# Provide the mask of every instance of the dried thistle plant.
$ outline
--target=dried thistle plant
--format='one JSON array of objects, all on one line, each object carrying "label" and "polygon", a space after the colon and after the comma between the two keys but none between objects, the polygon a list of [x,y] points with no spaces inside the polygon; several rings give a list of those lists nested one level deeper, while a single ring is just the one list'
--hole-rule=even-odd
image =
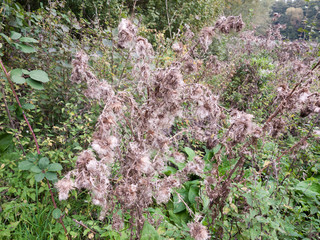
[{"label": "dried thistle plant", "polygon": [[[252,145],[260,138],[264,138],[268,132],[275,137],[283,129],[282,112],[300,111],[302,115],[320,112],[319,94],[310,92],[308,83],[298,85],[295,89],[291,89],[285,84],[280,86],[275,101],[280,106],[269,117],[261,128],[255,121],[253,115],[234,109],[228,111],[219,105],[219,96],[203,83],[199,83],[194,76],[202,76],[230,71],[225,76],[231,75],[235,67],[226,64],[211,55],[205,63],[192,48],[186,53],[182,42],[173,43],[172,48],[177,56],[176,60],[164,67],[155,69],[152,66],[157,55],[148,40],[137,35],[137,29],[130,20],[122,19],[119,26],[118,47],[129,49],[130,54],[137,56],[132,64],[132,77],[138,93],[127,91],[117,91],[105,81],[99,81],[88,66],[88,56],[82,51],[78,52],[74,61],[71,81],[78,84],[85,82],[87,87],[85,93],[86,97],[100,100],[105,106],[98,120],[90,149],[83,151],[78,157],[75,168],[56,184],[60,200],[67,200],[69,191],[75,188],[89,190],[92,197],[92,203],[101,207],[100,220],[104,219],[106,215],[113,215],[113,227],[118,230],[123,227],[123,222],[114,209],[119,202],[122,210],[128,212],[132,217],[131,223],[135,226],[138,237],[143,227],[145,209],[153,203],[166,204],[171,198],[171,193],[192,175],[196,175],[204,179],[205,194],[209,197],[213,222],[223,208],[233,183],[241,181],[244,175],[244,162],[253,155]],[[218,169],[221,161],[217,152],[217,161],[209,173],[205,171],[205,162],[198,156],[188,162],[183,154],[177,152],[175,141],[180,139],[178,135],[173,135],[171,130],[177,118],[188,120],[188,131],[194,138],[206,143],[212,148],[219,144],[224,147],[229,157],[237,159],[236,163],[226,176],[221,177]],[[214,26],[202,29],[198,38],[192,44],[199,44],[205,53],[208,49],[214,36],[219,33],[227,34],[232,30],[239,32],[244,26],[241,16],[221,17]],[[202,225],[198,218],[188,224],[191,236],[196,239],[208,239],[210,236],[206,227]],[[171,155],[180,163],[186,162],[185,168],[167,177],[163,172]],[[244,44],[253,43],[249,51],[262,46],[268,48],[264,41],[249,33],[241,36]],[[112,173],[112,166],[116,163],[121,167],[117,173]],[[185,39],[189,41],[194,37],[188,29]],[[216,137],[222,128],[224,135],[220,140]],[[301,64],[301,69],[296,69],[299,73],[307,71]],[[192,80],[188,85],[185,80],[189,75]],[[234,145],[241,145],[240,150],[234,150]],[[293,52],[298,52],[297,48],[292,46]]]}]

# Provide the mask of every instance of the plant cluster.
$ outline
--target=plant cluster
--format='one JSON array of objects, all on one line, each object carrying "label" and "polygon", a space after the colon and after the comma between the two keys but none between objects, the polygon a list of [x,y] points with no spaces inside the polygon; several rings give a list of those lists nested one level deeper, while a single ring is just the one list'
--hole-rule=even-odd
[{"label": "plant cluster", "polygon": [[[175,13],[162,8],[167,16],[156,28],[163,29],[164,22],[168,22],[167,40],[162,32],[145,27],[144,20],[153,17],[152,12],[140,21],[133,15],[129,19],[127,9],[118,8],[102,24],[98,14],[92,23],[80,15],[61,11],[70,1],[55,1],[33,13],[23,11],[18,4],[5,3],[4,30],[1,34],[4,77],[0,75],[2,106],[0,118],[0,207],[0,238],[7,239],[39,238],[76,239],[258,239],[319,239],[319,200],[320,196],[319,173],[319,115],[320,109],[318,52],[313,51],[315,43],[282,41],[281,25],[271,25],[264,38],[246,28],[241,16],[219,17],[209,28],[199,24],[182,26],[180,17],[188,21],[185,16],[194,4],[185,0],[186,12],[174,18]],[[139,2],[128,1],[129,9],[144,14]],[[81,8],[93,11],[95,5],[86,1]],[[7,60],[12,55],[22,60],[19,64]],[[103,9],[103,5],[96,5],[95,12]],[[29,138],[30,132],[34,137],[35,145]],[[26,53],[24,45],[34,51]],[[198,1],[205,5],[214,1]],[[113,28],[120,15],[119,26]],[[149,1],[149,7],[158,1]],[[10,69],[10,73],[6,73],[6,64]],[[21,14],[27,18],[21,20]]]}]

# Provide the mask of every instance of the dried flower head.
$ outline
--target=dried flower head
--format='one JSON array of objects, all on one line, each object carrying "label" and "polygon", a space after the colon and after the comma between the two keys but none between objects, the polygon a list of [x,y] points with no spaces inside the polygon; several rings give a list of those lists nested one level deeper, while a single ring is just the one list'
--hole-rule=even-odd
[{"label": "dried flower head", "polygon": [[143,58],[152,57],[154,53],[152,46],[148,41],[148,40],[142,37],[138,37],[136,41],[136,47],[135,45],[136,51],[136,52],[140,58]]},{"label": "dried flower head", "polygon": [[70,178],[66,177],[58,181],[55,185],[59,193],[59,200],[66,200],[68,197],[69,191],[73,189],[74,189],[74,184],[72,180]]},{"label": "dried flower head", "polygon": [[126,19],[122,19],[118,27],[118,32],[119,30],[118,37],[118,43],[119,47],[124,48],[128,47],[130,42],[131,42],[134,40],[135,40],[137,30],[130,20]]},{"label": "dried flower head", "polygon": [[183,50],[183,44],[180,42],[175,42],[172,46],[172,50],[177,53],[181,53]]},{"label": "dried flower head", "polygon": [[209,235],[206,227],[204,226],[199,222],[191,222],[193,223],[188,223],[188,227],[190,228],[190,233],[191,237],[192,237],[196,240],[205,240],[209,238]]}]

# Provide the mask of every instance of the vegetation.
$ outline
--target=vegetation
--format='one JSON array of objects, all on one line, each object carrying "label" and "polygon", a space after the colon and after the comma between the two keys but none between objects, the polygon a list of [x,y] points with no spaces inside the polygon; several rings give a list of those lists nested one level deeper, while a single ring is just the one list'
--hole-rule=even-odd
[{"label": "vegetation", "polygon": [[[283,40],[281,16],[272,14],[274,24],[266,24],[256,35],[252,21],[259,18],[250,11],[249,16],[233,15],[224,17],[223,13],[232,13],[230,5],[241,7],[239,1],[205,0],[201,1],[155,0],[131,1],[57,1],[19,1],[7,0],[1,4],[0,43],[0,99],[0,239],[257,239],[320,239],[320,202],[320,139],[319,46],[311,24],[302,26],[305,37],[300,42]],[[288,10],[286,16],[300,16],[294,5],[295,10]],[[262,7],[255,1],[248,1],[248,5],[256,9]],[[299,0],[286,4],[300,4]],[[307,15],[311,19],[319,15]]]},{"label": "vegetation", "polygon": [[302,0],[290,1],[282,1],[276,1],[272,7],[271,15],[277,13],[281,15],[274,24],[286,24],[286,28],[281,31],[284,37],[291,40],[300,39],[306,40],[309,39],[319,39],[320,35],[319,33],[320,25],[320,5],[319,1],[306,1]]}]

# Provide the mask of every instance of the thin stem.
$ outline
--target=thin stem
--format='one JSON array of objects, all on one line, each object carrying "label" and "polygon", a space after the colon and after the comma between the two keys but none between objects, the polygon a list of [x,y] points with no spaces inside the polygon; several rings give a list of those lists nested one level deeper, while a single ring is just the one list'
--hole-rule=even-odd
[{"label": "thin stem", "polygon": [[[13,120],[10,113],[6,99],[4,88],[2,84],[0,86],[1,87],[1,91],[3,96],[3,100],[5,105],[5,109],[7,113],[9,119],[10,125],[12,129],[16,129],[15,124],[14,126]],[[23,147],[20,141],[19,137],[17,133],[15,133],[15,136],[19,143],[18,143],[23,153],[24,156],[25,154],[25,152]]]},{"label": "thin stem", "polygon": [[[14,86],[11,80],[10,76],[5,67],[3,63],[1,57],[0,59],[0,63],[3,70],[9,83],[11,89],[14,95],[17,102],[21,109],[23,108],[22,107],[18,97],[15,91]],[[37,139],[31,126],[23,110],[22,111],[22,113],[25,120],[27,124],[35,142],[36,146],[37,153],[40,154],[40,150]],[[57,208],[56,202],[55,201],[53,192],[52,192],[50,183],[48,179],[46,179],[47,181],[47,183],[51,197],[54,207],[55,208]],[[71,239],[67,232],[67,230],[62,220],[62,215],[59,220],[59,221],[61,224],[68,239]]]},{"label": "thin stem", "polygon": [[[3,70],[9,83],[11,89],[20,108],[22,109],[22,105],[21,104],[17,95],[14,89],[14,86],[10,78],[10,76],[5,67],[3,63],[1,57],[0,59],[0,63]],[[40,150],[36,137],[32,128],[23,110],[22,111],[22,113],[25,120],[27,124],[35,142],[36,146],[37,153],[40,154]]]},{"label": "thin stem", "polygon": [[165,1],[166,7],[166,12],[168,24],[169,29],[170,39],[172,39],[171,26],[169,15],[168,10],[168,5],[167,0]]}]

